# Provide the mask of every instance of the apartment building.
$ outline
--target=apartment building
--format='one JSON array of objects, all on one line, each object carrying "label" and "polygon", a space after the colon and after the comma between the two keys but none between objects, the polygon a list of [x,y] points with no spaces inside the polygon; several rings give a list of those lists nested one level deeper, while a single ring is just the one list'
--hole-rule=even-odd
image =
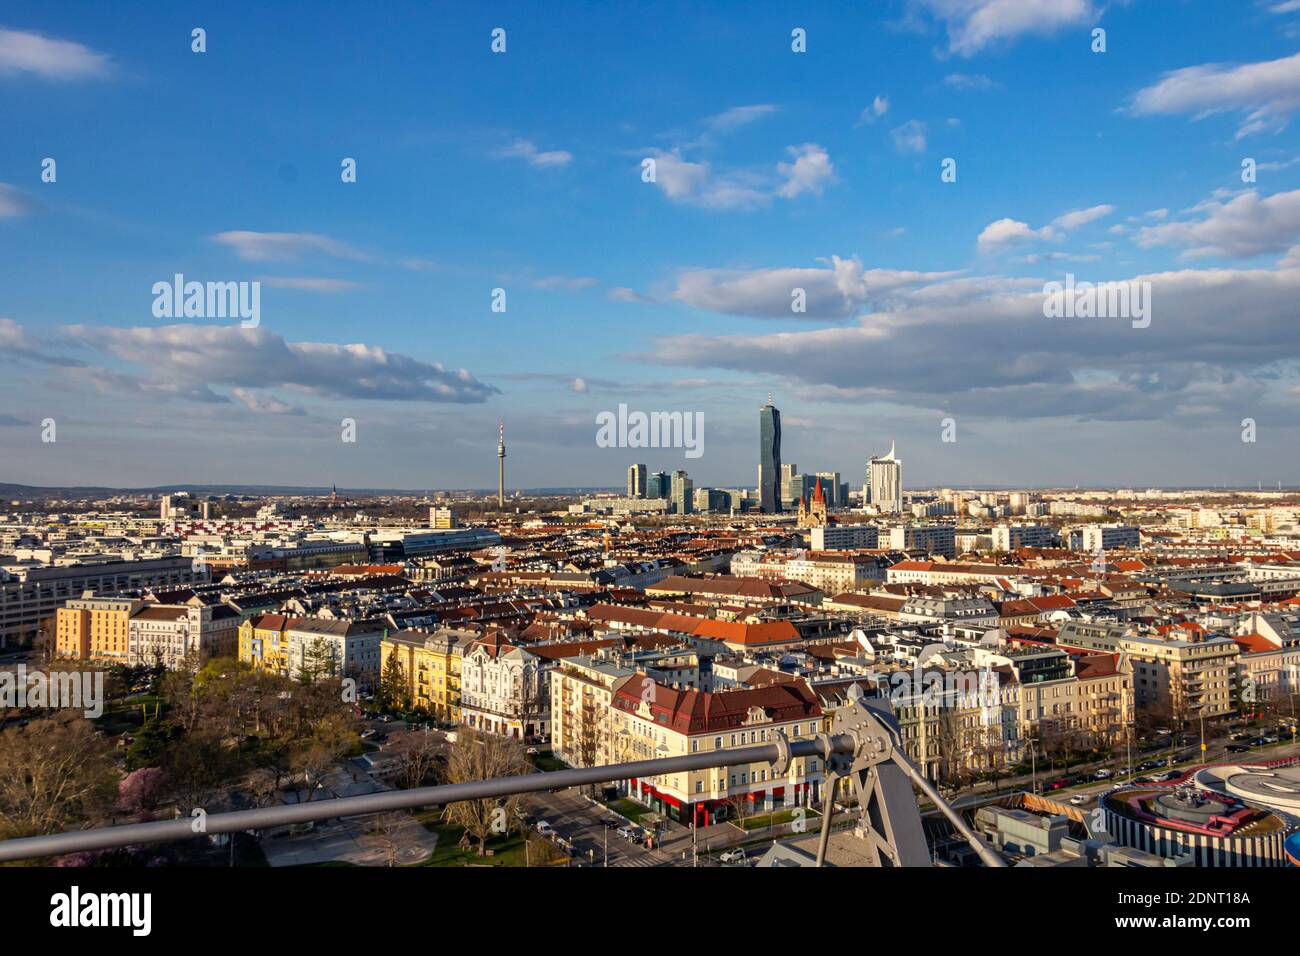
[{"label": "apartment building", "polygon": [[[817,697],[802,679],[754,688],[712,692],[672,688],[639,672],[622,681],[613,692],[607,730],[616,762],[677,756],[769,742],[779,730],[793,740],[814,737],[821,729],[822,709]],[[681,823],[706,825],[784,806],[808,806],[819,800],[824,771],[821,759],[814,757],[794,759],[786,775],[778,778],[766,762],[659,775],[627,781],[628,795]]]},{"label": "apartment building", "polygon": [[387,634],[387,625],[382,620],[336,620],[297,618],[286,627],[285,636],[289,678],[297,680],[303,678],[306,672],[315,671],[329,676],[355,679],[362,690],[377,686],[381,661],[381,643]]},{"label": "apartment building", "polygon": [[818,589],[825,595],[861,589],[884,579],[884,568],[875,556],[839,554],[833,552],[813,551],[774,554],[747,552],[732,557],[731,572],[733,576],[743,578],[759,578],[776,581],[797,581]]},{"label": "apartment building", "polygon": [[139,666],[155,666],[160,664],[169,670],[178,668],[189,659],[201,665],[214,658],[235,656],[238,651],[239,614],[234,609],[224,605],[191,604],[148,604],[133,613],[129,621],[129,647],[128,664]]},{"label": "apartment building", "polygon": [[464,653],[470,644],[481,637],[478,632],[451,628],[439,628],[434,631],[407,629],[385,636],[381,642],[380,674],[386,673],[390,656],[396,656],[404,679],[406,696],[413,708],[423,711],[441,721],[456,723],[461,722],[461,672]]},{"label": "apartment building", "polygon": [[523,647],[509,644],[499,635],[492,635],[473,642],[465,652],[461,665],[461,699],[459,723],[488,732],[528,741],[548,735],[550,722],[550,683],[546,678],[544,661]]},{"label": "apartment building", "polygon": [[127,664],[130,659],[130,631],[129,624],[132,614],[145,605],[143,600],[132,598],[98,597],[91,592],[80,598],[71,600],[55,612],[55,652],[58,657],[103,663]]},{"label": "apartment building", "polygon": [[1165,714],[1178,721],[1228,716],[1235,708],[1235,678],[1240,650],[1236,642],[1228,637],[1209,635],[1201,629],[1170,630],[1164,634],[1136,635],[1122,638],[1118,641],[1119,649],[1131,659],[1134,668],[1135,698],[1138,707]]},{"label": "apartment building", "polygon": [[238,630],[238,656],[240,661],[250,664],[255,669],[268,671],[287,678],[289,671],[288,642],[285,630],[294,619],[281,614],[260,614],[249,618],[241,623]]}]

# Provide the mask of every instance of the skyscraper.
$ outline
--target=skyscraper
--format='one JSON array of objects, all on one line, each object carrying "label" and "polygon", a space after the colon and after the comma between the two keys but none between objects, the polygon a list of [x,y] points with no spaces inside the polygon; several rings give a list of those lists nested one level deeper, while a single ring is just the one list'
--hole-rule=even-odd
[{"label": "skyscraper", "polygon": [[629,467],[627,475],[627,497],[632,498],[645,498],[647,493],[647,466],[643,464],[634,464]]},{"label": "skyscraper", "polygon": [[902,461],[896,458],[894,444],[891,440],[891,450],[886,456],[870,458],[867,463],[867,485],[866,490],[869,503],[874,504],[881,513],[901,513],[903,496],[901,473]]},{"label": "skyscraper", "polygon": [[673,472],[671,488],[671,511],[677,514],[690,514],[693,510],[693,483],[684,469]]},{"label": "skyscraper", "polygon": [[654,498],[669,499],[671,490],[669,474],[661,471],[649,474],[646,485],[646,498]]},{"label": "skyscraper", "polygon": [[773,406],[770,393],[767,404],[760,409],[760,447],[758,496],[761,511],[768,513],[777,513],[781,511],[781,438],[780,411]]}]

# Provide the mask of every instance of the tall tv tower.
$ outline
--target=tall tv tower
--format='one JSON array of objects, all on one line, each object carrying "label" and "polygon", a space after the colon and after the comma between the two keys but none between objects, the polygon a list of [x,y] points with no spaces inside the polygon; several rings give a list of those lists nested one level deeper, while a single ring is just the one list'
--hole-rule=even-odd
[{"label": "tall tv tower", "polygon": [[497,451],[499,467],[498,504],[500,508],[504,508],[504,460],[506,456],[504,441],[504,424],[503,420],[499,420],[499,439]]}]

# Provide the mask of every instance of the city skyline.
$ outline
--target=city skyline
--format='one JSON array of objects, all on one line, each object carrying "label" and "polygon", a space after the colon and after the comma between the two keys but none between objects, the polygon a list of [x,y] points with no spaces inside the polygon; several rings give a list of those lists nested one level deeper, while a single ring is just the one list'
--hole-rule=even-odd
[{"label": "city skyline", "polygon": [[[1022,481],[1039,486],[1294,483],[1300,352],[1291,319],[1300,280],[1300,141],[1290,123],[1300,76],[1295,12],[1260,3],[1181,7],[1174,37],[1153,4],[1052,3],[1018,18],[937,0],[896,1],[866,10],[792,16],[774,4],[757,4],[743,26],[713,14],[653,19],[631,35],[615,12],[595,9],[577,37],[520,4],[452,24],[421,10],[396,38],[386,17],[354,18],[329,7],[227,12],[175,6],[145,27],[18,3],[1,23],[0,74],[11,135],[0,148],[0,229],[11,250],[0,265],[0,452],[6,481],[137,486],[198,479],[237,482],[254,459],[263,481],[298,485],[325,473],[345,486],[491,487],[495,463],[479,451],[499,418],[512,422],[512,482],[522,487],[577,486],[627,467],[635,456],[595,445],[595,416],[621,404],[704,413],[709,452],[688,468],[705,484],[735,484],[752,462],[751,397],[775,390],[788,410],[786,456],[854,475],[863,452],[894,436],[909,448],[909,484],[1004,484],[1006,460],[1028,446]],[[1044,317],[1039,289],[1079,280],[1150,282],[1150,324]],[[160,317],[152,288],[185,281],[261,283],[259,323]],[[646,93],[639,84],[666,47],[696,72]],[[248,136],[213,136],[210,115],[240,101]],[[488,48],[498,19],[510,33],[506,54]],[[190,52],[190,29],[203,20],[207,52]],[[448,40],[435,66],[423,52],[432,35]],[[793,27],[807,31],[807,53],[791,51]],[[355,421],[356,443],[339,442],[341,420]],[[44,420],[58,423],[58,442],[40,442]],[[351,66],[384,60],[385,79]],[[1091,50],[1097,26],[1110,38],[1105,53]],[[641,180],[645,158],[658,162],[656,182]],[[319,91],[302,103],[290,76]],[[583,83],[588,68],[604,69],[606,84]],[[1258,425],[1255,443],[1240,440],[1246,418]],[[942,181],[944,160],[956,159],[957,181]],[[956,442],[940,441],[946,418],[955,420]]]}]

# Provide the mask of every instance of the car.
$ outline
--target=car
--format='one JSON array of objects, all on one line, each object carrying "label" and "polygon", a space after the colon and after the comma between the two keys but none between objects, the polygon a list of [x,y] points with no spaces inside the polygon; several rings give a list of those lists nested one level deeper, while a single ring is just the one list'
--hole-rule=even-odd
[{"label": "car", "polygon": [[537,833],[545,838],[551,838],[556,832],[552,825],[547,820],[540,820],[533,826]]},{"label": "car", "polygon": [[1167,728],[1158,728],[1154,730],[1154,735],[1161,737],[1167,737],[1171,735],[1172,731]]},{"label": "car", "polygon": [[1251,747],[1241,744],[1230,744],[1225,748],[1228,753],[1245,753],[1250,751]]},{"label": "car", "polygon": [[540,753],[536,747],[529,747],[525,749],[527,755],[537,755]]},{"label": "car", "polygon": [[1074,806],[1080,806],[1087,802],[1088,796],[1081,794],[1076,794],[1070,797],[1069,803]]},{"label": "car", "polygon": [[1093,776],[1093,779],[1098,780],[1104,780],[1109,779],[1114,772],[1105,768],[1101,768],[1096,771]]},{"label": "car", "polygon": [[361,739],[368,739],[375,736],[377,732],[373,728],[362,731],[360,734]]},{"label": "car", "polygon": [[630,842],[639,842],[645,839],[645,830],[639,826],[629,824],[617,828],[617,834]]},{"label": "car", "polygon": [[1161,765],[1155,761],[1144,761],[1138,765],[1137,769],[1141,772],[1149,771],[1156,768]]},{"label": "car", "polygon": [[1151,784],[1160,782],[1160,778],[1155,776],[1145,775],[1136,778],[1134,782],[1140,784]]},{"label": "car", "polygon": [[445,739],[450,743],[456,743],[458,739],[458,733],[453,731],[445,733]]},{"label": "car", "polygon": [[1267,738],[1268,737],[1260,736],[1251,741],[1253,746],[1263,746],[1270,742]]},{"label": "car", "polygon": [[746,858],[745,851],[741,848],[736,848],[722,852],[719,856],[720,863],[728,864],[743,863]]}]

